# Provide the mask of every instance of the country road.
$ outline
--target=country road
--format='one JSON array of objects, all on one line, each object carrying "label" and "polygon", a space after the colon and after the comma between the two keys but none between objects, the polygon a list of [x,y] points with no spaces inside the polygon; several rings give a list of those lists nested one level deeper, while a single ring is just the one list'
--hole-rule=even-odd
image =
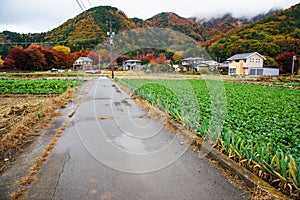
[{"label": "country road", "polygon": [[184,144],[182,140],[173,133],[166,130],[161,122],[152,119],[146,116],[147,112],[134,101],[128,94],[123,91],[108,78],[102,77],[89,81],[84,88],[87,93],[74,114],[69,120],[69,124],[50,155],[37,175],[37,179],[27,190],[26,199],[98,199],[135,200],[140,199],[144,200],[164,199],[219,200],[224,199],[233,200],[248,199],[247,194],[234,186],[226,180],[221,171],[208,162],[207,158],[199,158],[197,153]]}]

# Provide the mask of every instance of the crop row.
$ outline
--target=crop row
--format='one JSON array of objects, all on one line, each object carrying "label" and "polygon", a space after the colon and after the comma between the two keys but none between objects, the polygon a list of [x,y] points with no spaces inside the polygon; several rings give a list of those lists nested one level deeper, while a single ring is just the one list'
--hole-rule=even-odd
[{"label": "crop row", "polygon": [[289,86],[300,87],[300,82],[273,82],[273,85],[285,86]]},{"label": "crop row", "polygon": [[154,104],[158,105],[176,119],[182,121],[188,126],[198,131],[199,135],[210,138],[228,155],[238,161],[255,171],[262,177],[267,180],[272,181],[282,188],[289,188],[291,194],[295,191],[299,197],[300,185],[300,125],[299,121],[300,117],[300,108],[299,104],[300,90],[292,89],[230,83],[218,83],[217,81],[191,80],[187,81],[169,80],[138,80],[129,79],[120,81],[134,92]]},{"label": "crop row", "polygon": [[82,81],[71,79],[67,80],[51,79],[48,80],[44,78],[42,79],[9,79],[3,78],[5,79],[0,79],[0,94],[35,94],[33,95],[40,94],[61,94],[66,91],[68,87],[75,87],[78,85],[82,83]]}]

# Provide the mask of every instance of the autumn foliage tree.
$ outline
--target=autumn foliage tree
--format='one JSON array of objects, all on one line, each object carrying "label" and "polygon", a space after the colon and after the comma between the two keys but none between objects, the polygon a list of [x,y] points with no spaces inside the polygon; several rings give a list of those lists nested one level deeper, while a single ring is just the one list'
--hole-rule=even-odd
[{"label": "autumn foliage tree", "polygon": [[7,68],[15,68],[15,61],[13,59],[6,57],[4,61],[4,67]]},{"label": "autumn foliage tree", "polygon": [[48,70],[52,68],[71,68],[76,59],[81,56],[87,56],[90,52],[80,52],[68,53],[60,52],[54,49],[45,48],[40,46],[36,44],[32,44],[26,49],[20,48],[22,47],[17,47],[11,50],[11,51],[4,61],[4,67],[9,68],[16,68],[22,70],[36,70],[40,71],[44,70]]},{"label": "autumn foliage tree", "polygon": [[5,62],[5,67],[12,68],[25,69],[29,66],[30,62],[28,61],[30,61],[29,57],[28,52],[24,51],[21,47],[17,47],[13,49],[12,49],[9,55],[6,57]]},{"label": "autumn foliage tree", "polygon": [[176,51],[173,56],[172,59],[173,60],[175,64],[180,64],[182,60],[182,56],[184,53],[184,51]]},{"label": "autumn foliage tree", "polygon": [[70,48],[65,46],[60,45],[56,46],[55,46],[52,48],[58,52],[66,54],[72,53],[71,52]]},{"label": "autumn foliage tree", "polygon": [[4,62],[1,57],[0,55],[0,68],[4,66]]},{"label": "autumn foliage tree", "polygon": [[37,47],[39,48],[31,48],[27,50],[27,52],[29,56],[30,60],[30,64],[28,68],[28,70],[35,70],[39,71],[46,70],[47,68],[47,63],[44,54],[43,55],[41,47]]},{"label": "autumn foliage tree", "polygon": [[116,59],[117,64],[120,66],[122,66],[123,62],[129,59],[127,56],[122,55],[120,56]]},{"label": "autumn foliage tree", "polygon": [[142,57],[141,60],[141,64],[143,65],[148,64],[152,61],[151,60],[155,59],[154,58],[153,54],[147,54],[147,55]]},{"label": "autumn foliage tree", "polygon": [[[285,52],[283,53],[278,55],[275,59],[276,62],[279,67],[281,73],[285,74],[287,73],[291,73],[292,71],[292,64],[293,56],[297,55],[294,53],[296,52]],[[299,59],[297,59],[294,64],[294,70],[296,73],[299,68]]]},{"label": "autumn foliage tree", "polygon": [[61,66],[60,57],[59,53],[56,51],[52,49],[42,49],[42,53],[43,53],[47,63],[47,65],[49,69],[54,68],[59,68]]}]

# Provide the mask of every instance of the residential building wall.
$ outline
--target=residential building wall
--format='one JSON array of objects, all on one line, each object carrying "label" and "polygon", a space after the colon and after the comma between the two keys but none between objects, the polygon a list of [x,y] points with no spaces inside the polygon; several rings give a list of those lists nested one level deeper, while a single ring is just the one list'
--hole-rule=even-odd
[{"label": "residential building wall", "polygon": [[251,68],[262,68],[263,66],[263,58],[256,54],[255,54],[250,57],[246,59],[234,60],[232,60],[229,64],[229,68],[236,68],[236,74],[241,75],[248,75],[250,71],[248,70]]},{"label": "residential building wall", "polygon": [[246,59],[245,67],[263,67],[263,57],[262,59],[259,55],[255,54],[250,57]]}]

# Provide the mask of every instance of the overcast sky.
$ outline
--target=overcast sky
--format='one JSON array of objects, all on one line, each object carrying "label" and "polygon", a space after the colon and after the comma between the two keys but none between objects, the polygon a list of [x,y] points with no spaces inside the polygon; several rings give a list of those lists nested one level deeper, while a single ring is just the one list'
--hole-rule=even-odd
[{"label": "overcast sky", "polygon": [[[213,0],[146,0],[77,0],[1,0],[0,11],[0,32],[6,30],[24,33],[44,32],[52,30],[69,19],[81,13],[83,9],[87,9],[95,6],[106,5],[111,5],[125,12],[128,17],[136,17],[144,19],[147,19],[161,12],[173,12],[184,17],[192,17],[207,18],[220,16],[226,13],[231,13],[235,16],[245,16],[247,17],[266,12],[273,8],[288,8],[298,3],[300,0]],[[78,4],[77,1],[81,4],[81,8]]]}]

